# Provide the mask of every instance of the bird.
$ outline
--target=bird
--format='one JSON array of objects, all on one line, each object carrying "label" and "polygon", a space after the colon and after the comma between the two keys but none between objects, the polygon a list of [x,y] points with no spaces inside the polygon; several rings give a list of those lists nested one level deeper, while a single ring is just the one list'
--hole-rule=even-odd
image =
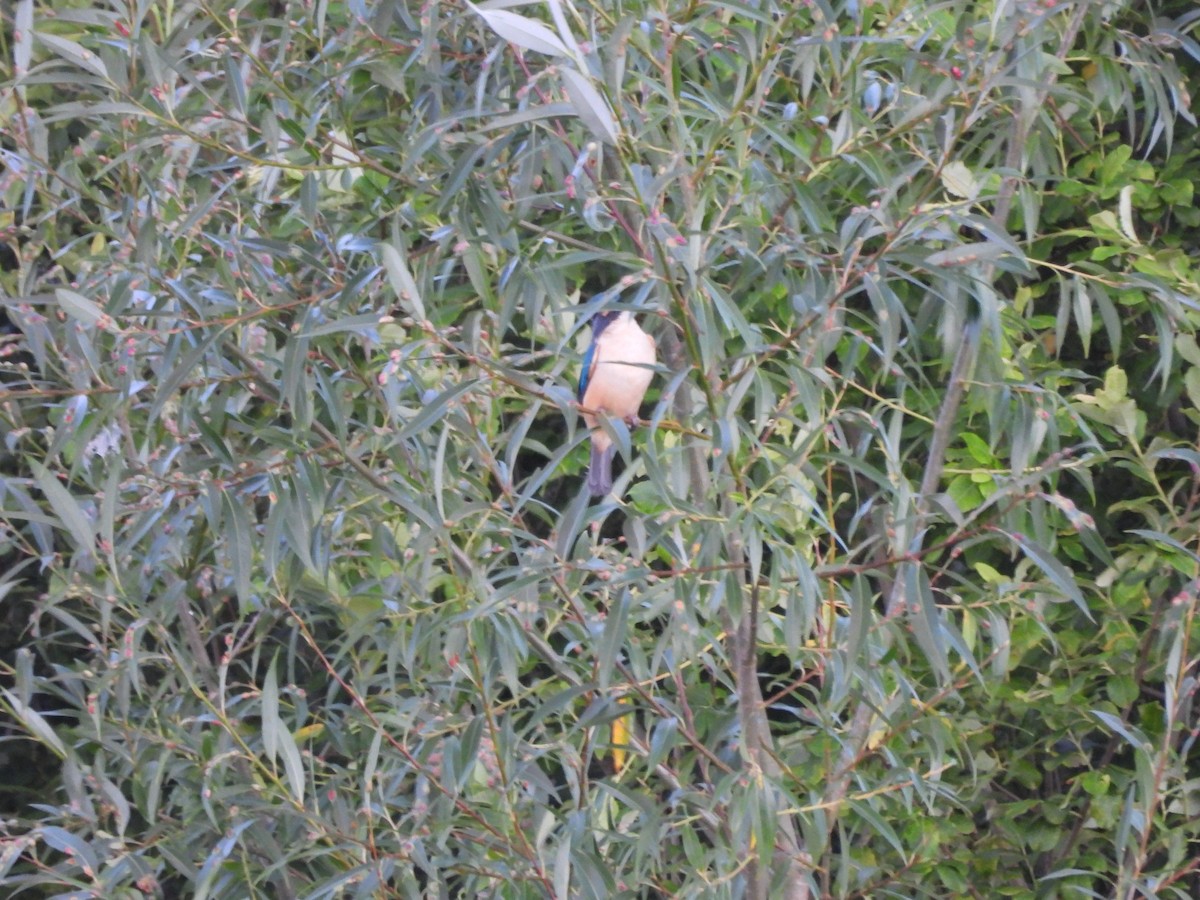
[{"label": "bird", "polygon": [[606,310],[595,314],[592,321],[592,339],[583,359],[577,395],[583,410],[583,418],[590,432],[591,450],[587,484],[593,497],[606,496],[612,489],[612,464],[616,449],[610,436],[599,423],[604,414],[632,423],[652,379],[657,358],[655,339],[640,328],[630,310]]}]

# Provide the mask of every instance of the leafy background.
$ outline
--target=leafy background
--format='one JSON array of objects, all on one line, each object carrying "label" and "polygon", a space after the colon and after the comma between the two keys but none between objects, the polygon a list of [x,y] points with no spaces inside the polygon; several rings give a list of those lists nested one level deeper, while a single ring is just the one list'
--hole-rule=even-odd
[{"label": "leafy background", "polygon": [[[427,3],[18,0],[4,7],[0,395],[1,880],[11,894],[38,897],[712,896],[793,897],[1192,897],[1200,894],[1196,685],[1200,495],[1196,136],[1190,100],[1200,81],[1199,13],[1185,0],[826,0]],[[662,364],[613,496],[593,504],[581,491],[587,452],[571,391],[589,314],[614,301],[634,306],[657,339]]]}]

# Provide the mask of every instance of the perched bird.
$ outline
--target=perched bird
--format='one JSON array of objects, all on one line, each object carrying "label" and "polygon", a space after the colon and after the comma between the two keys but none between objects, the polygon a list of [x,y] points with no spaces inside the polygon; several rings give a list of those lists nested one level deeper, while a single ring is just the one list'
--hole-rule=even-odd
[{"label": "perched bird", "polygon": [[587,486],[593,496],[606,496],[612,488],[612,463],[616,449],[610,436],[599,424],[602,413],[631,422],[637,417],[641,402],[652,379],[656,356],[655,340],[641,329],[628,310],[599,312],[594,316],[592,340],[584,356],[578,389],[578,397],[586,425],[590,429],[591,452]]}]

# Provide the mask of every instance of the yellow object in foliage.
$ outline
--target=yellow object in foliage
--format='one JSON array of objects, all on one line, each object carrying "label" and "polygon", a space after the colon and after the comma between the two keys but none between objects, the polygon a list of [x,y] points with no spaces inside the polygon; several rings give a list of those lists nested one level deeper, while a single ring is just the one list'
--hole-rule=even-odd
[{"label": "yellow object in foliage", "polygon": [[[626,713],[613,720],[611,727],[611,756],[613,764],[614,774],[620,772],[624,765],[628,756],[628,749],[630,734],[630,727],[629,723],[630,713]],[[620,697],[617,702],[624,706],[628,706],[628,698]]]}]

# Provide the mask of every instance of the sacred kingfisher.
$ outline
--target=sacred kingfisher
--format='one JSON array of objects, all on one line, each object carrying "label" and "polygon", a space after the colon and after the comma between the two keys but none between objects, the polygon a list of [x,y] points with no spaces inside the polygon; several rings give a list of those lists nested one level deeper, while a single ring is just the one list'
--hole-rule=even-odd
[{"label": "sacred kingfisher", "polygon": [[578,389],[578,398],[583,410],[583,418],[590,431],[591,452],[587,486],[593,496],[606,496],[612,488],[612,463],[616,450],[611,437],[598,423],[604,414],[631,422],[637,417],[642,400],[652,379],[656,362],[655,340],[640,328],[629,310],[607,310],[594,314],[592,340],[584,356]]}]

